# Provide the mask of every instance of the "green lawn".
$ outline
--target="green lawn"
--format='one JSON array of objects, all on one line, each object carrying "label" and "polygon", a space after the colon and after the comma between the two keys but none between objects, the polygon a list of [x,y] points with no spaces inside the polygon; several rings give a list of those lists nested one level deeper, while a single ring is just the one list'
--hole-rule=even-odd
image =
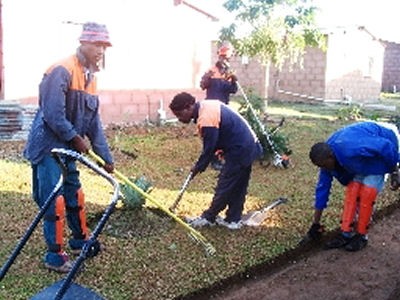
[{"label": "green lawn", "polygon": [[[288,203],[277,207],[259,228],[246,227],[234,232],[218,226],[199,230],[217,250],[216,256],[206,256],[203,247],[193,241],[182,226],[155,210],[148,202],[143,210],[128,210],[121,206],[112,214],[99,239],[107,249],[99,256],[86,262],[86,270],[73,281],[94,290],[109,300],[132,299],[172,299],[212,285],[219,281],[271,260],[286,251],[294,249],[311,224],[314,186],[317,176],[317,169],[308,160],[308,150],[313,143],[326,139],[334,130],[353,121],[343,117],[339,107],[329,107],[317,105],[287,105],[270,103],[268,107],[269,118],[278,119],[284,115],[287,121],[279,131],[287,136],[292,150],[291,165],[288,169],[278,169],[254,164],[245,211],[257,209],[272,202],[278,196],[288,197]],[[108,130],[108,137],[116,159],[116,168],[127,177],[143,175],[151,181],[154,187],[151,194],[160,203],[167,207],[173,203],[182,184],[202,147],[194,127],[176,124],[165,127],[125,128],[117,127]],[[3,264],[35,216],[37,209],[30,197],[30,166],[21,158],[8,158],[0,160],[0,227],[0,263]],[[38,227],[0,285],[0,299],[27,299],[61,278],[60,274],[50,273],[43,268],[41,260],[45,247],[40,229]],[[86,194],[88,218],[92,229],[96,224],[111,199],[112,188],[110,184],[84,166],[80,165],[84,190]],[[179,216],[198,215],[207,207],[211,199],[217,174],[215,170],[207,170],[191,182],[177,211]],[[343,189],[335,182],[329,207],[324,216],[324,224],[328,231],[336,230],[339,225]],[[379,197],[376,208],[381,209],[397,201],[397,195],[387,189]],[[386,120],[389,113],[381,112],[378,117]]]}]

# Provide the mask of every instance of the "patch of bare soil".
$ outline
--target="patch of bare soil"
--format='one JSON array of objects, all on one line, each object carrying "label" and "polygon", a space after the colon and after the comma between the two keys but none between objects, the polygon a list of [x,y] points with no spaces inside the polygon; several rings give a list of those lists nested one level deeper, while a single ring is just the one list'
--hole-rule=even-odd
[{"label": "patch of bare soil", "polygon": [[[400,208],[393,207],[387,211],[380,214],[372,224],[369,233],[369,242],[366,248],[358,252],[348,252],[341,249],[323,250],[322,244],[309,246],[284,256],[275,262],[247,273],[248,280],[242,273],[242,280],[233,279],[217,286],[208,291],[202,291],[185,299],[242,300],[279,300],[283,299],[300,300],[330,300],[343,299],[354,300],[358,299],[369,300],[400,300],[400,262],[399,258],[400,252]],[[329,237],[325,237],[324,242]]]}]

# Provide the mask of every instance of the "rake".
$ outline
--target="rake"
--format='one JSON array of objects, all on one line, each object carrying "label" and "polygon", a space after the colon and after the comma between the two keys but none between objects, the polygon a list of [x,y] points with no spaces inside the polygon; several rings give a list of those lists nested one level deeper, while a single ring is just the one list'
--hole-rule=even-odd
[{"label": "rake", "polygon": [[[193,228],[181,219],[149,194],[145,192],[135,184],[128,178],[118,171],[114,170],[115,176],[148,200],[151,203],[173,219],[187,231],[191,238],[203,246],[205,250],[207,255],[214,255],[216,252],[216,250],[212,244],[198,231]],[[91,150],[89,150],[89,155],[101,165],[103,166],[105,165],[105,161]]]}]

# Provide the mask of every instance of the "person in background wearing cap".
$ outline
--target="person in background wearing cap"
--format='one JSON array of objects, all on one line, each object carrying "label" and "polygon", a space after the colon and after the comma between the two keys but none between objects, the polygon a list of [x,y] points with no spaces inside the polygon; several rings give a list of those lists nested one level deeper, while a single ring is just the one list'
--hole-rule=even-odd
[{"label": "person in background wearing cap", "polygon": [[[79,39],[80,45],[75,54],[52,65],[45,73],[39,87],[39,108],[33,121],[23,155],[30,161],[32,169],[32,188],[34,201],[41,207],[50,195],[59,180],[61,173],[60,167],[56,160],[51,154],[52,148],[62,148],[71,149],[81,153],[86,153],[90,150],[85,138],[87,137],[94,151],[103,158],[106,163],[104,167],[107,172],[113,172],[113,159],[104,133],[99,115],[99,98],[97,94],[97,81],[94,75],[100,68],[104,58],[106,48],[111,46],[108,31],[105,25],[90,22],[84,24],[82,33]],[[78,255],[89,236],[85,215],[84,196],[76,164],[73,158],[65,158],[63,162],[66,167],[65,178],[61,191],[46,211],[43,220],[43,230],[47,247],[44,262],[47,269],[62,273],[66,273],[70,271],[73,265],[64,249],[64,236],[63,236],[65,217],[72,234],[69,240],[69,246],[72,254]],[[101,248],[98,240],[90,249],[88,256],[95,256]]]},{"label": "person in background wearing cap", "polygon": [[225,104],[229,104],[230,94],[234,94],[238,91],[237,78],[230,70],[229,60],[232,55],[232,49],[230,45],[222,45],[218,50],[218,60],[214,66],[203,75],[201,79],[200,86],[203,90],[206,90],[206,95],[205,99],[212,99],[219,100]]},{"label": "person in background wearing cap", "polygon": [[[206,90],[206,94],[205,99],[210,99],[219,100],[224,103],[229,105],[230,95],[236,93],[238,89],[237,78],[230,70],[229,60],[232,55],[232,48],[230,44],[223,44],[218,50],[218,60],[214,66],[201,77],[200,87],[204,90]],[[221,170],[223,165],[223,151],[217,150],[211,162],[212,169]]]}]

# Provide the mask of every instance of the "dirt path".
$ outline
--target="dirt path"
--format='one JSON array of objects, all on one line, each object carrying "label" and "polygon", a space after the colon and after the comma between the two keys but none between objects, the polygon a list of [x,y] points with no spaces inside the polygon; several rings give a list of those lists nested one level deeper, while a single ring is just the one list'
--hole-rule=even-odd
[{"label": "dirt path", "polygon": [[367,247],[359,252],[353,253],[338,249],[332,250],[323,250],[319,248],[297,261],[292,261],[276,272],[268,275],[262,275],[255,279],[250,279],[241,284],[222,289],[207,299],[220,300],[279,300],[283,299],[300,300],[332,300],[336,299],[391,300],[400,299],[400,209],[396,209],[393,213],[373,223],[369,232],[369,243]]}]

